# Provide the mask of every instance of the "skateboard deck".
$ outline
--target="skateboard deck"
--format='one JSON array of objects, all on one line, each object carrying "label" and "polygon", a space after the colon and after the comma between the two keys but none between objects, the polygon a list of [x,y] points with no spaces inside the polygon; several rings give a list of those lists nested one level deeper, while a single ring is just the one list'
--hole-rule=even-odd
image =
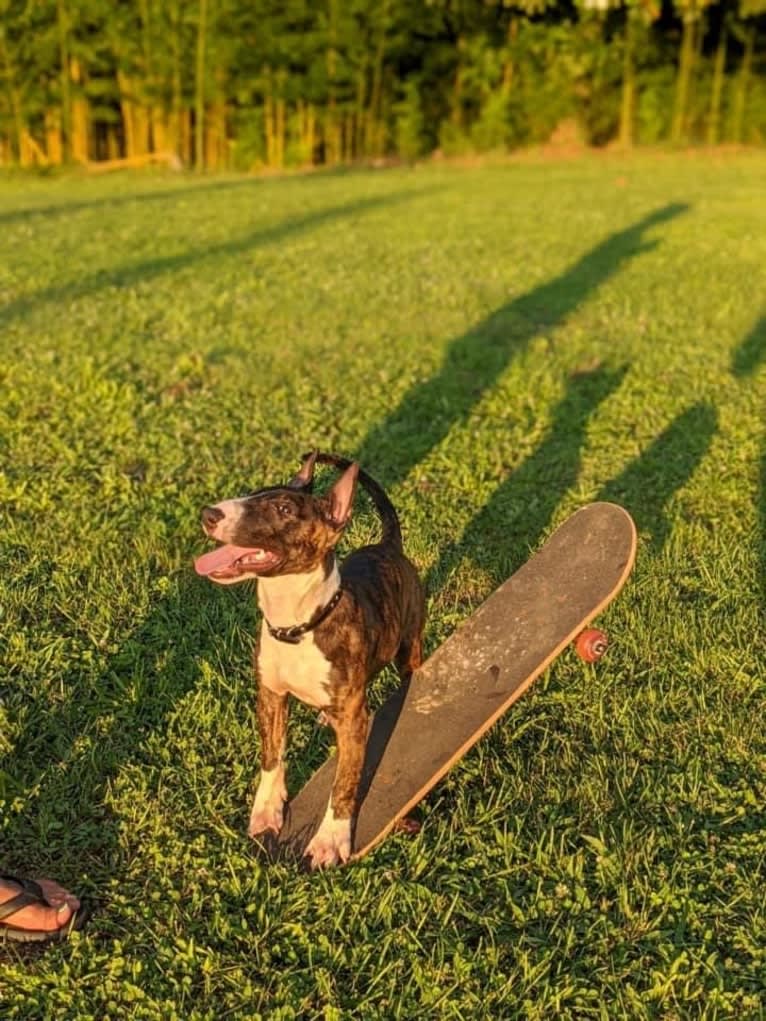
[{"label": "skateboard deck", "polygon": [[[393,693],[373,717],[368,737],[351,858],[366,855],[401,820],[598,614],[617,596],[632,569],[636,550],[636,528],[629,514],[616,504],[598,502],[579,509],[558,528],[538,552],[513,574],[413,673],[409,683]],[[325,811],[335,772],[335,756],[329,757],[288,805],[285,823],[278,837],[266,835],[261,842],[271,860],[300,860]]]}]

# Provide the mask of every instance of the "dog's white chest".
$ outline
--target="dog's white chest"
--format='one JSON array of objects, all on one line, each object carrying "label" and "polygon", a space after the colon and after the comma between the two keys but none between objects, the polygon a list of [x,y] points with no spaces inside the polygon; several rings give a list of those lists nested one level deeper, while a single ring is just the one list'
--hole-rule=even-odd
[{"label": "dog's white chest", "polygon": [[329,705],[330,663],[315,643],[313,634],[307,633],[297,645],[279,641],[270,635],[266,626],[262,624],[258,660],[260,682],[278,695],[288,693],[314,708],[324,708]]}]

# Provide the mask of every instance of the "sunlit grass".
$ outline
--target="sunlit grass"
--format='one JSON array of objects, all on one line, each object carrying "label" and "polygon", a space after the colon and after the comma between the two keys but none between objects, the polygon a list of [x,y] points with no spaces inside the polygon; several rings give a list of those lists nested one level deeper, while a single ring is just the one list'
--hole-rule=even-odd
[{"label": "sunlit grass", "polygon": [[[342,174],[280,180],[147,177],[0,183],[0,648],[0,868],[55,876],[95,901],[94,919],[74,944],[29,957],[0,947],[0,1003],[4,1017],[267,1018],[750,1018],[766,1010],[764,663],[766,396],[766,158],[699,159],[677,157]],[[622,501],[638,522],[642,542],[633,580],[605,616],[613,647],[596,669],[567,653],[428,798],[420,837],[390,839],[359,865],[313,877],[256,862],[244,831],[258,756],[249,652],[255,614],[251,592],[215,589],[192,576],[191,559],[203,546],[197,511],[207,501],[285,478],[312,444],[355,455],[388,487],[401,513],[408,547],[430,584],[428,646],[434,647],[577,506],[596,497]],[[291,720],[291,787],[295,789],[324,758],[328,738],[298,706]],[[348,545],[372,535],[375,519],[361,506]],[[375,685],[375,701],[395,682],[388,673]]]}]

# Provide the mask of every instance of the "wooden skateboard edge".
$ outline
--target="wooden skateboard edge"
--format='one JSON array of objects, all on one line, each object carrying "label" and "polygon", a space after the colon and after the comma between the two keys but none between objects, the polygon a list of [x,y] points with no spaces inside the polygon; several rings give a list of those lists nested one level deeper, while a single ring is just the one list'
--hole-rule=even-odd
[{"label": "wooden skateboard edge", "polygon": [[627,510],[620,505],[606,501],[596,501],[579,509],[573,516],[591,508],[604,504],[620,510],[629,522],[632,534],[631,548],[622,573],[617,583],[610,593],[558,644],[554,650],[524,682],[516,688],[507,701],[492,714],[487,719],[443,766],[439,768],[401,810],[395,814],[386,827],[371,841],[361,848],[355,849],[349,858],[349,862],[358,861],[386,838],[398,821],[419,804],[449,771],[481,738],[529,688],[589,623],[598,617],[620,593],[634,567],[637,550],[637,530],[632,517]]}]

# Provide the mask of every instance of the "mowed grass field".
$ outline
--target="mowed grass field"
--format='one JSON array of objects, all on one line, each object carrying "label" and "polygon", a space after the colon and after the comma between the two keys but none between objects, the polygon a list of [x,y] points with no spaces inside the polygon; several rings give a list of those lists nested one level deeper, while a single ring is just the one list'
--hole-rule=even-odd
[{"label": "mowed grass field", "polygon": [[[766,155],[582,159],[468,168],[432,167],[273,179],[152,176],[0,180],[0,647],[0,869],[59,878],[93,903],[93,919],[68,945],[31,953],[0,945],[0,1015],[4,1018],[201,1019],[762,1018],[766,1015],[766,704]],[[252,589],[215,587],[194,576],[192,558],[206,548],[198,516],[202,504],[286,479],[311,445],[355,456],[387,486],[401,514],[407,547],[429,583],[428,648],[434,648],[579,505],[602,497],[625,504],[641,532],[636,572],[602,619],[613,645],[596,668],[567,651],[427,799],[420,836],[391,838],[353,867],[315,875],[258,861],[245,834],[258,760],[250,650],[256,615]],[[292,710],[289,785],[295,791],[328,754],[330,737],[307,708]],[[345,548],[376,535],[376,520],[362,499]],[[388,672],[373,687],[374,705],[397,683]]]}]

